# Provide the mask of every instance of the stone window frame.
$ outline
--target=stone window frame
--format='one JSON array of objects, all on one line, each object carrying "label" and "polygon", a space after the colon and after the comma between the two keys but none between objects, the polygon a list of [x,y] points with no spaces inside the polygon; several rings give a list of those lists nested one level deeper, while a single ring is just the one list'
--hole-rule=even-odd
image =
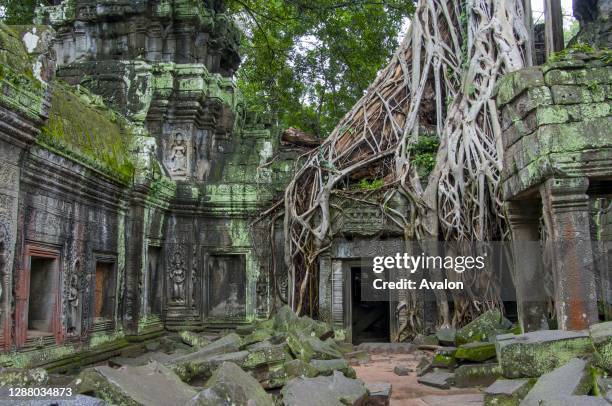
[{"label": "stone window frame", "polygon": [[20,348],[26,345],[28,338],[28,316],[29,310],[30,288],[31,257],[37,258],[50,259],[56,261],[57,271],[57,290],[55,294],[55,299],[52,320],[52,324],[53,336],[57,345],[62,344],[64,340],[61,317],[63,282],[63,264],[60,246],[34,242],[26,243],[23,255],[23,262],[24,266],[22,270],[18,272],[18,279],[16,283],[15,326],[15,336],[16,346]]}]

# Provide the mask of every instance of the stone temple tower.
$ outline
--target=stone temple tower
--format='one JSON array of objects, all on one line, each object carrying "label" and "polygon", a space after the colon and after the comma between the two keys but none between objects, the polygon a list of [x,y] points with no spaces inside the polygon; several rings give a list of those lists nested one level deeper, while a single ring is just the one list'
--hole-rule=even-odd
[{"label": "stone temple tower", "polygon": [[173,180],[203,181],[208,177],[215,154],[214,146],[232,132],[238,106],[236,91],[231,79],[240,62],[238,51],[240,32],[224,12],[224,3],[217,1],[178,0],[102,1],[72,0],[46,9],[40,16],[41,22],[52,24],[57,33],[53,44],[57,68],[57,77],[72,85],[81,85],[101,96],[113,108],[135,122],[142,123],[157,142],[157,156],[166,174]]},{"label": "stone temple tower", "polygon": [[249,112],[232,78],[241,61],[238,52],[240,33],[220,0],[65,0],[57,5],[39,7],[34,26],[0,26],[0,153],[4,162],[0,162],[0,350],[40,350],[41,365],[55,359],[44,351],[52,346],[58,357],[86,348],[92,342],[116,346],[125,345],[124,339],[151,337],[168,329],[218,329],[245,323],[270,312],[270,261],[262,244],[254,244],[253,216],[270,205],[291,173],[290,156],[277,157],[279,136],[268,118]]}]

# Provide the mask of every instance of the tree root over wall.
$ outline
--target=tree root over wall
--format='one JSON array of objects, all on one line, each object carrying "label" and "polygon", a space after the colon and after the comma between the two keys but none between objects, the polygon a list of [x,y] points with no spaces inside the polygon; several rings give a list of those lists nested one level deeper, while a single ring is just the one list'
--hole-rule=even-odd
[{"label": "tree root over wall", "polygon": [[[521,0],[420,0],[408,32],[396,54],[356,105],[347,114],[320,147],[301,157],[297,171],[286,189],[283,204],[278,205],[278,211],[284,209],[285,260],[291,282],[287,300],[298,313],[315,312],[317,299],[317,257],[331,245],[331,196],[342,192],[351,181],[365,173],[374,174],[384,181],[385,198],[379,205],[387,218],[403,229],[407,241],[445,240],[457,242],[457,256],[462,242],[499,240],[507,238],[499,187],[502,158],[500,119],[492,96],[496,82],[503,73],[523,68],[525,59],[524,46],[527,39]],[[485,272],[469,275],[463,274],[469,293],[454,298],[454,315],[450,314],[445,292],[438,292],[439,325],[460,324],[486,309],[501,305],[499,290]],[[430,130],[435,132],[440,142],[434,167],[425,183],[419,176],[411,155],[419,136]],[[408,332],[417,330],[415,298],[408,295],[402,309],[403,326]],[[409,202],[410,210],[402,213],[386,204],[398,194]]]}]

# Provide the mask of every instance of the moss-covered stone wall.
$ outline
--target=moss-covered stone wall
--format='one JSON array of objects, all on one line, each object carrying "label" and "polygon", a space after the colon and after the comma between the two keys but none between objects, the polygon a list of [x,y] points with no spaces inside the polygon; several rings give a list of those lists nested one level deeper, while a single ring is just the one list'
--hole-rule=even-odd
[{"label": "moss-covered stone wall", "polygon": [[582,174],[591,177],[610,177],[609,163],[612,158],[612,137],[608,134],[612,124],[612,61],[608,51],[589,51],[569,49],[558,55],[542,66],[524,69],[507,75],[499,82],[497,90],[497,104],[501,111],[504,153],[503,185],[505,199],[510,199],[533,188],[550,176],[575,176]]}]

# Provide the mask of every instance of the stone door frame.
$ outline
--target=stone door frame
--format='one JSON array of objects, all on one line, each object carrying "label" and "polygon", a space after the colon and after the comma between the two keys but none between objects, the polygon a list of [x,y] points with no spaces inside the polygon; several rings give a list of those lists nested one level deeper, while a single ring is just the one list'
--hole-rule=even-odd
[{"label": "stone door frame", "polygon": [[22,347],[27,343],[29,300],[30,292],[31,258],[40,258],[53,260],[57,271],[55,299],[54,302],[52,316],[52,329],[56,344],[61,344],[63,341],[63,335],[61,321],[62,295],[62,265],[60,249],[59,247],[37,243],[27,243],[24,251],[24,255],[23,259],[24,269],[18,272],[18,280],[16,281],[15,330],[15,343],[18,347]]}]

